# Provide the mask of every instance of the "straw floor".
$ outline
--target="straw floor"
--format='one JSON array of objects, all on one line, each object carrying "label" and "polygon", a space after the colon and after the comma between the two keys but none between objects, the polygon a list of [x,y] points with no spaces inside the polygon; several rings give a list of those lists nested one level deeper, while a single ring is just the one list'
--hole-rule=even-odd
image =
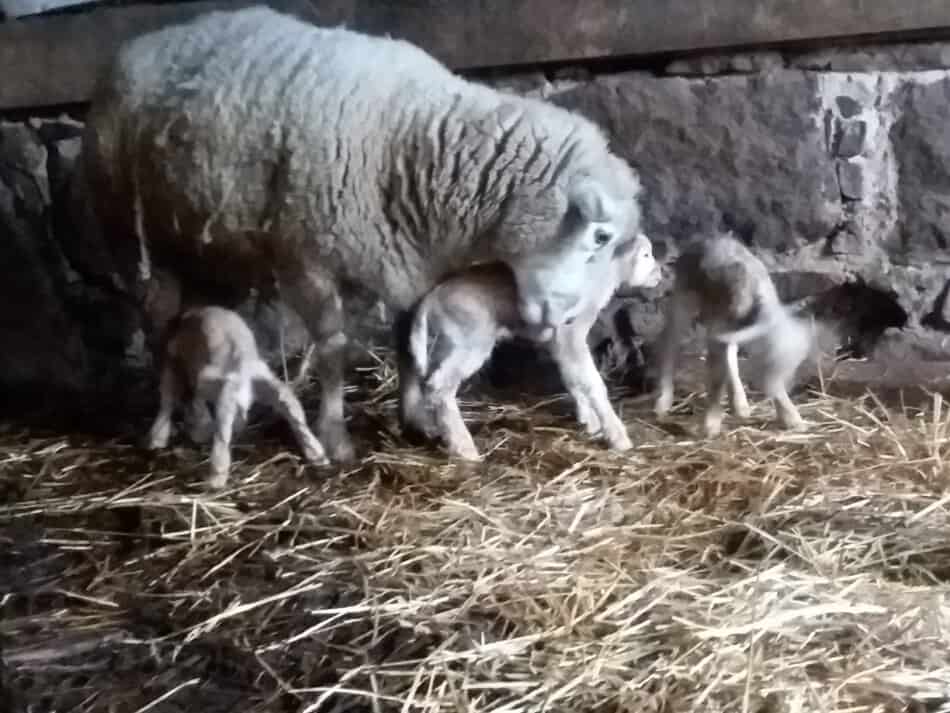
[{"label": "straw floor", "polygon": [[394,376],[382,363],[364,372],[347,400],[362,461],[345,470],[304,468],[283,425],[254,426],[236,443],[232,487],[217,495],[201,490],[207,452],[185,443],[153,457],[137,448],[131,437],[145,432],[148,417],[128,423],[122,437],[67,435],[8,425],[0,432],[0,573],[4,692],[9,710],[134,712],[475,711],[653,712],[786,711],[950,711],[950,409],[937,394],[913,409],[865,395],[840,399],[816,390],[796,396],[811,430],[794,436],[772,425],[772,407],[756,398],[754,418],[743,424],[727,416],[728,433],[712,441],[697,438],[702,396],[678,391],[679,412],[661,424],[651,417],[649,399],[615,396],[637,446],[630,454],[611,454],[579,434],[565,399],[461,400],[487,462],[470,466],[449,462],[435,448],[407,447],[396,434]]}]

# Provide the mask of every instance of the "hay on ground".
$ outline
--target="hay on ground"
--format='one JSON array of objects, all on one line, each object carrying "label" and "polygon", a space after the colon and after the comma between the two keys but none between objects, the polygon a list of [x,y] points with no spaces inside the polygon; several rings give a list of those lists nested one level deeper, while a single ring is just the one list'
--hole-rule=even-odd
[{"label": "hay on ground", "polygon": [[727,711],[938,711],[950,702],[950,449],[950,411],[937,394],[919,411],[885,405],[870,394],[848,400],[814,392],[798,397],[811,431],[792,435],[773,426],[771,406],[758,400],[752,420],[709,442],[698,438],[694,396],[668,422],[655,423],[648,399],[624,399],[622,413],[638,446],[631,454],[611,454],[579,433],[564,399],[462,404],[488,460],[482,465],[450,464],[436,448],[407,448],[396,435],[393,373],[381,363],[348,398],[363,461],[346,470],[305,468],[281,426],[254,427],[236,443],[233,486],[218,495],[201,490],[208,451],[183,445],[153,457],[123,439],[108,441],[4,427],[0,452],[3,685],[9,700],[37,711],[540,711]]}]

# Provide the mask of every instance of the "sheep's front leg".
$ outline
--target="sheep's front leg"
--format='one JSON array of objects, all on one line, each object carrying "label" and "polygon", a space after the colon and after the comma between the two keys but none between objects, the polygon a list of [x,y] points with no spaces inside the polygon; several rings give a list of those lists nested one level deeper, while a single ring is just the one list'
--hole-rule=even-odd
[{"label": "sheep's front leg", "polygon": [[592,407],[590,402],[584,394],[579,392],[574,395],[576,417],[579,423],[584,426],[587,433],[592,436],[598,434],[603,429],[603,425]]},{"label": "sheep's front leg", "polygon": [[688,306],[686,297],[676,290],[670,298],[665,317],[665,323],[658,340],[657,350],[658,368],[658,393],[655,403],[654,410],[657,416],[665,416],[671,410],[674,399],[674,374],[680,341],[688,320]]},{"label": "sheep's front leg", "polygon": [[300,401],[287,384],[280,380],[264,362],[260,361],[254,367],[254,386],[261,399],[277,411],[287,422],[307,461],[316,465],[324,465],[329,462],[322,445],[306,423],[306,418]]},{"label": "sheep's front leg", "polygon": [[577,405],[582,403],[589,404],[590,410],[598,420],[609,447],[614,450],[626,450],[632,447],[632,443],[623,424],[610,404],[607,388],[596,366],[586,340],[586,334],[578,330],[565,329],[558,334],[553,343],[553,356],[558,366],[563,382]]},{"label": "sheep's front leg", "polygon": [[718,436],[721,432],[724,415],[722,401],[726,393],[728,374],[728,346],[709,338],[707,342],[707,407],[704,425],[706,435],[711,438]]},{"label": "sheep's front leg", "polygon": [[227,482],[231,464],[230,448],[236,422],[245,423],[252,399],[251,385],[248,379],[235,375],[228,375],[221,386],[216,405],[216,426],[211,455],[211,472],[206,481],[209,487],[216,489],[223,488]]},{"label": "sheep's front leg", "polygon": [[435,365],[424,385],[424,405],[431,408],[435,416],[435,423],[450,455],[473,461],[480,460],[480,455],[472,437],[464,422],[457,401],[457,393],[461,383],[477,371],[491,355],[493,344],[485,345],[469,345],[453,350],[449,350],[445,358]]},{"label": "sheep's front leg", "polygon": [[726,346],[725,354],[730,403],[734,413],[738,418],[747,419],[751,414],[751,410],[746,393],[739,374],[738,363],[738,344],[731,343]]},{"label": "sheep's front leg", "polygon": [[353,461],[355,453],[344,419],[344,364],[347,339],[343,329],[343,307],[337,286],[331,276],[320,270],[295,265],[280,274],[281,290],[290,306],[299,314],[307,326],[315,345],[317,372],[321,387],[321,401],[316,430],[320,440],[333,462],[344,463]]},{"label": "sheep's front leg", "polygon": [[180,381],[171,363],[166,363],[162,368],[159,387],[160,402],[158,411],[150,429],[147,445],[149,449],[154,450],[165,448],[168,444],[170,437],[174,410],[181,398],[183,389]]}]

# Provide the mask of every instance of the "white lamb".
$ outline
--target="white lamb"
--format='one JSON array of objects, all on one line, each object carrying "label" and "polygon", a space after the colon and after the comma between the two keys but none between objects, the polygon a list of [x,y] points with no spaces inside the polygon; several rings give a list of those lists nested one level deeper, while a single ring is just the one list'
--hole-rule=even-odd
[{"label": "white lamb", "polygon": [[[402,355],[408,336],[407,311],[446,274],[481,262],[501,261],[511,266],[519,292],[519,310],[527,322],[557,326],[585,288],[582,278],[588,258],[640,232],[640,182],[634,169],[610,151],[604,131],[589,119],[547,102],[506,93],[462,78],[426,52],[406,41],[317,26],[264,5],[202,15],[191,21],[145,33],[124,44],[104,70],[87,113],[79,171],[87,183],[98,221],[127,284],[135,284],[151,265],[165,265],[198,292],[224,290],[235,293],[235,304],[258,283],[276,276],[282,298],[303,320],[317,349],[316,367],[322,394],[316,431],[332,460],[343,463],[355,456],[344,418],[344,352],[347,336],[341,292],[349,284],[370,290],[393,310]],[[404,359],[399,363],[402,425],[416,428],[418,388]]]},{"label": "white lamb", "polygon": [[[176,324],[172,323],[164,351],[160,385],[160,406],[149,434],[149,448],[163,449],[169,441],[172,417],[177,405],[188,405],[190,420],[190,437],[197,443],[206,442],[212,435],[211,472],[206,481],[211,488],[223,488],[227,483],[231,462],[230,447],[233,434],[239,433],[246,424],[248,411],[256,399],[266,403],[286,419],[307,461],[320,466],[328,462],[323,447],[307,425],[303,408],[291,389],[277,377],[259,355],[254,335],[244,320],[234,311],[215,306],[200,306],[186,309]],[[209,417],[208,402],[214,403],[214,418]]]},{"label": "white lamb", "polygon": [[752,252],[730,234],[717,234],[688,244],[674,264],[674,285],[666,313],[666,323],[658,343],[659,387],[654,409],[659,417],[666,415],[672,407],[674,393],[673,378],[676,354],[683,333],[695,315],[707,331],[707,409],[704,426],[708,437],[720,434],[724,415],[722,402],[727,386],[733,412],[741,418],[748,418],[750,408],[738,371],[738,346],[749,344],[761,375],[763,390],[772,401],[780,421],[787,429],[800,430],[806,425],[788,394],[788,387],[798,368],[813,350],[814,340],[810,323],[790,311],[780,300],[767,268]]},{"label": "white lamb", "polygon": [[423,388],[423,406],[435,414],[435,424],[451,455],[471,460],[479,460],[479,453],[459,411],[456,395],[461,383],[475,373],[487,360],[499,341],[518,336],[546,344],[557,364],[563,381],[574,401],[578,419],[592,436],[602,431],[610,447],[617,450],[626,450],[632,445],[623,424],[611,406],[606,387],[593,360],[587,341],[587,335],[599,313],[622,284],[631,287],[654,287],[660,282],[660,271],[653,254],[651,241],[643,234],[617,246],[612,254],[591,262],[589,267],[588,290],[570,310],[574,317],[558,328],[537,328],[524,323],[519,314],[517,285],[509,268],[501,263],[478,265],[449,277],[428,293],[414,309],[409,350]]}]

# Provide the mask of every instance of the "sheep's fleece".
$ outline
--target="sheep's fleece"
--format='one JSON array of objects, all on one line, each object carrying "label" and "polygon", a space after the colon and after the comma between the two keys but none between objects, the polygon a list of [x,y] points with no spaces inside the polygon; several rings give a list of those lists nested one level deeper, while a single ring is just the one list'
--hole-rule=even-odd
[{"label": "sheep's fleece", "polygon": [[[542,101],[520,97],[464,80],[425,52],[405,41],[373,37],[340,28],[321,28],[261,6],[236,11],[208,13],[188,23],[145,34],[125,44],[97,84],[88,114],[80,167],[103,231],[112,244],[117,270],[137,292],[151,262],[176,274],[186,287],[227,294],[236,301],[249,288],[275,276],[283,298],[304,318],[322,356],[321,438],[332,439],[327,452],[350,452],[343,426],[341,346],[344,342],[340,294],[353,284],[370,290],[395,309],[397,334],[410,306],[449,273],[482,261],[501,260],[511,265],[519,288],[519,311],[529,323],[558,324],[569,319],[591,276],[586,262],[598,251],[640,232],[640,182],[632,167],[609,151],[605,134],[590,120]],[[405,426],[414,410],[400,364],[401,417]]]},{"label": "sheep's fleece", "polygon": [[577,263],[579,244],[594,232],[570,225],[569,192],[576,187],[583,209],[593,210],[615,237],[631,237],[639,230],[639,178],[625,162],[609,153],[605,135],[591,121],[547,103],[508,94],[461,79],[421,49],[404,41],[373,37],[339,28],[320,28],[262,6],[231,12],[211,12],[188,23],[146,34],[125,44],[99,84],[89,112],[84,164],[104,227],[138,257],[138,234],[149,249],[205,260],[197,274],[203,279],[238,280],[237,273],[219,269],[224,262],[254,267],[307,254],[338,278],[370,288],[395,308],[407,308],[448,271],[493,258],[507,260],[521,277],[536,273],[527,290],[548,287],[562,262]]}]

